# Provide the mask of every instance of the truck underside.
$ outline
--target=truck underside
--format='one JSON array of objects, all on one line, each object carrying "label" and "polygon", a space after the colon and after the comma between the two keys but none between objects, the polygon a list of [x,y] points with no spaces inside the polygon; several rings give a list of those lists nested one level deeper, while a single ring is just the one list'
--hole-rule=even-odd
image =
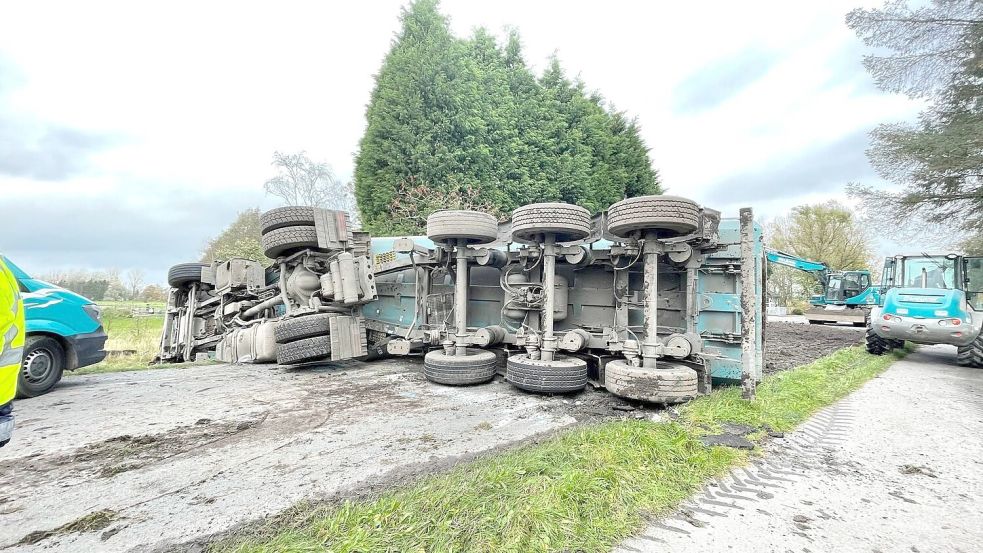
[{"label": "truck underside", "polygon": [[593,218],[585,209],[566,204],[533,204],[516,209],[510,221],[500,222],[488,214],[471,211],[439,211],[429,217],[426,237],[373,238],[351,230],[345,213],[304,207],[277,208],[262,215],[264,249],[274,263],[268,270],[255,261],[236,259],[208,264],[185,264],[174,266],[160,357],[165,362],[184,361],[211,354],[226,362],[273,362],[296,365],[387,355],[423,354],[426,378],[441,384],[464,385],[486,382],[502,372],[513,385],[532,392],[561,393],[581,390],[589,382],[631,399],[665,403],[681,402],[710,390],[712,379],[735,382],[760,379],[762,363],[762,293],[764,256],[760,230],[749,218],[727,219],[684,198],[652,196],[627,199]]}]

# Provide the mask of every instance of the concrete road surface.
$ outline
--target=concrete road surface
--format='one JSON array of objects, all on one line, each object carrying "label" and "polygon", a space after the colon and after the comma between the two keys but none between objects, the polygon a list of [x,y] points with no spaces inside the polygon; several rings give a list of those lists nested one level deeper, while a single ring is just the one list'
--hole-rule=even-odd
[{"label": "concrete road surface", "polygon": [[[328,498],[395,483],[401,478],[441,470],[454,461],[575,423],[576,404],[610,396],[590,391],[575,398],[548,398],[522,393],[502,381],[465,389],[432,385],[424,380],[418,361],[390,360],[368,364],[355,363],[337,368],[290,370],[261,366],[215,366],[71,377],[46,396],[16,402],[17,425],[12,443],[0,450],[0,547],[7,551],[45,550],[54,552],[155,550],[181,544],[284,510],[302,499]],[[77,521],[70,530],[62,526]]]},{"label": "concrete road surface", "polygon": [[642,535],[626,541],[615,550],[621,553],[676,551],[716,552],[966,552],[983,551],[983,370],[956,367],[953,347],[922,347],[843,401],[820,413],[793,433],[769,443],[767,455],[745,469],[739,469],[705,487],[672,516],[653,523]]}]

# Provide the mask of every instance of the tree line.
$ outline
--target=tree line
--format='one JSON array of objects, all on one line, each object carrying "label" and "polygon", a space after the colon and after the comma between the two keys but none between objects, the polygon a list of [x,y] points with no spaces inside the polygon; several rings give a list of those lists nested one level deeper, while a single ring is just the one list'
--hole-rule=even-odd
[{"label": "tree line", "polygon": [[137,269],[132,269],[123,274],[117,268],[103,271],[77,270],[49,272],[38,277],[39,279],[79,294],[94,301],[112,300],[117,301],[131,301],[162,302],[167,300],[167,288],[157,284],[145,284],[145,276],[144,271]]}]

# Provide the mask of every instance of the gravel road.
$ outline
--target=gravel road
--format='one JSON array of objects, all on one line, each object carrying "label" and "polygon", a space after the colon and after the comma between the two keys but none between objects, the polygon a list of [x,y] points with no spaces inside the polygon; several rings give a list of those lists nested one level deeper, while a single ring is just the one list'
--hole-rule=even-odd
[{"label": "gravel road", "polygon": [[844,400],[820,413],[799,429],[768,444],[766,456],[745,469],[739,469],[714,482],[688,500],[678,512],[651,525],[643,534],[624,543],[616,551],[623,553],[664,551],[749,552],[976,552],[983,543],[983,440],[983,370],[955,366],[953,348],[938,346],[921,348]]}]

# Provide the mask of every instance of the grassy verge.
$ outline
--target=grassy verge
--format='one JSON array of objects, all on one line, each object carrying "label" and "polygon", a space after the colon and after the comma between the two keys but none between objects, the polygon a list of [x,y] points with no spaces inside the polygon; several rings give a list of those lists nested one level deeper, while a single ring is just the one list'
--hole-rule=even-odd
[{"label": "grassy verge", "polygon": [[870,356],[860,348],[847,348],[801,368],[768,377],[759,387],[755,402],[741,402],[738,389],[722,389],[687,405],[677,420],[669,422],[616,421],[576,430],[545,442],[467,464],[374,499],[333,505],[299,505],[251,535],[234,537],[212,545],[213,551],[257,552],[304,551],[352,552],[357,551],[608,551],[615,543],[639,530],[647,517],[667,512],[711,477],[745,461],[747,453],[721,447],[705,448],[697,438],[726,420],[779,430],[789,430],[822,407],[836,401],[886,368],[895,358]]}]

